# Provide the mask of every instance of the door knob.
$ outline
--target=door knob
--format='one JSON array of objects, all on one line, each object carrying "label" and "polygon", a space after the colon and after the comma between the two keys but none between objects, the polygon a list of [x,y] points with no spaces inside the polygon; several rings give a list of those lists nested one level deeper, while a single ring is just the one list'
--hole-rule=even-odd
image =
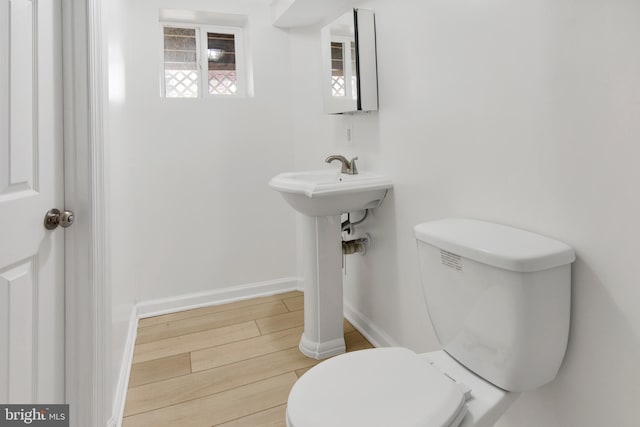
[{"label": "door knob", "polygon": [[55,229],[59,226],[66,228],[72,225],[74,221],[74,213],[71,211],[65,210],[61,212],[60,210],[54,208],[48,211],[45,216],[44,221],[44,225],[46,229],[51,230]]}]

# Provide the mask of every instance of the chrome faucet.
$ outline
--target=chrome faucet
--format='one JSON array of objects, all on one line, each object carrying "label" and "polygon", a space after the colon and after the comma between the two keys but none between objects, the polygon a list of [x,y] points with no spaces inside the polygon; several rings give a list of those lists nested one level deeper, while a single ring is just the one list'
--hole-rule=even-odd
[{"label": "chrome faucet", "polygon": [[349,174],[354,175],[358,174],[356,163],[357,157],[352,158],[351,161],[347,160],[344,156],[340,155],[330,155],[325,160],[326,163],[330,163],[335,160],[339,160],[342,164],[341,173]]}]

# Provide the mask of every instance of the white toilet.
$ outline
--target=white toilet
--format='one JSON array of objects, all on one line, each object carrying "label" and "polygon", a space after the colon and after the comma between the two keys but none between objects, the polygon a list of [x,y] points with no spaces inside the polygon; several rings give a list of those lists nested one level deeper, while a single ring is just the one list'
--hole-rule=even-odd
[{"label": "white toilet", "polygon": [[568,338],[570,307],[570,265],[575,259],[573,248],[549,238],[511,227],[469,219],[447,219],[421,224],[415,227],[425,301],[432,323],[443,350],[419,355],[405,348],[380,348],[343,354],[323,362],[310,370],[296,382],[289,395],[286,420],[288,427],[492,427],[521,392],[534,389],[554,379],[563,359]]}]

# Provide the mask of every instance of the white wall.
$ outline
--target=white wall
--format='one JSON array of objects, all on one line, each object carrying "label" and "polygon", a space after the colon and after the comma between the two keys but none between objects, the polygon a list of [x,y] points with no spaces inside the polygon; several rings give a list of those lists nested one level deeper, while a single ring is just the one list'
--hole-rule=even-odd
[{"label": "white wall", "polygon": [[104,48],[103,54],[108,65],[105,70],[105,91],[107,95],[104,113],[104,136],[105,192],[106,208],[105,217],[109,219],[105,224],[106,244],[105,264],[107,268],[105,281],[109,286],[109,300],[104,306],[109,308],[105,314],[110,317],[105,330],[109,335],[106,345],[110,350],[109,354],[104,356],[108,366],[104,375],[107,382],[104,386],[105,395],[111,397],[111,401],[103,402],[106,418],[117,417],[113,412],[118,410],[116,399],[120,379],[126,364],[126,348],[129,335],[131,318],[136,298],[136,288],[123,281],[112,281],[111,259],[118,261],[118,252],[112,255],[112,244],[117,233],[118,223],[111,221],[115,214],[112,190],[112,177],[119,175],[119,170],[112,167],[111,154],[125,135],[125,125],[127,117],[126,104],[127,99],[123,89],[124,76],[123,49],[130,35],[122,18],[127,14],[127,0],[110,0],[101,2]]},{"label": "white wall", "polygon": [[[578,257],[573,269],[572,327],[565,361],[557,380],[539,390],[522,396],[498,424],[502,427],[637,426],[635,406],[640,393],[640,311],[636,310],[640,297],[635,258],[640,251],[640,201],[638,194],[640,147],[640,3],[623,0],[573,0],[520,2],[448,0],[376,1],[363,5],[376,11],[379,72],[380,112],[355,116],[323,116],[319,89],[320,45],[318,29],[293,30],[290,42],[295,91],[292,99],[293,133],[297,169],[321,168],[326,154],[360,155],[359,168],[389,173],[395,183],[394,191],[368,223],[357,230],[373,234],[373,245],[366,257],[349,256],[345,288],[346,300],[395,341],[421,352],[439,347],[429,323],[420,288],[416,250],[412,229],[415,224],[438,218],[459,216],[483,219],[516,226],[560,239],[574,246]],[[354,143],[345,142],[346,127],[353,126]]]},{"label": "white wall", "polygon": [[[275,173],[293,168],[290,117],[289,53],[286,33],[271,26],[271,14],[266,2],[259,0],[217,1],[213,0],[111,0],[103,2],[108,54],[109,98],[106,129],[109,261],[111,304],[112,392],[115,397],[120,369],[127,368],[126,345],[130,317],[137,302],[181,296],[235,286],[296,276],[294,214],[277,193],[268,188],[267,182]],[[159,94],[162,35],[158,19],[159,8],[186,9],[249,15],[246,39],[252,52],[255,97],[242,99],[162,99]]]},{"label": "white wall", "polygon": [[[286,33],[272,27],[270,11],[265,2],[258,0],[235,1],[187,0],[147,0],[128,3],[122,18],[127,37],[123,47],[124,115],[111,146],[113,211],[112,244],[113,284],[137,289],[137,300],[149,300],[295,276],[295,227],[290,224],[294,216],[277,193],[267,188],[268,179],[280,171],[290,169],[293,163],[289,111],[288,45]],[[242,99],[164,99],[159,96],[159,66],[162,44],[158,15],[159,8],[188,9],[249,15],[247,40],[252,53],[255,97]]]}]

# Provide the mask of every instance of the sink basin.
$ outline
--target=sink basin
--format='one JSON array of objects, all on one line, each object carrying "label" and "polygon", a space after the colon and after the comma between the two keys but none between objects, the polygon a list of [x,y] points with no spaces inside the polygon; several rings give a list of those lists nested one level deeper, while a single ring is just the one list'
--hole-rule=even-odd
[{"label": "sink basin", "polygon": [[269,183],[270,187],[280,192],[283,197],[296,211],[309,216],[331,216],[375,207],[379,206],[388,191],[393,185],[390,179],[384,175],[370,172],[361,172],[355,175],[341,173],[337,170],[319,170],[317,171],[287,172],[275,176]]}]

